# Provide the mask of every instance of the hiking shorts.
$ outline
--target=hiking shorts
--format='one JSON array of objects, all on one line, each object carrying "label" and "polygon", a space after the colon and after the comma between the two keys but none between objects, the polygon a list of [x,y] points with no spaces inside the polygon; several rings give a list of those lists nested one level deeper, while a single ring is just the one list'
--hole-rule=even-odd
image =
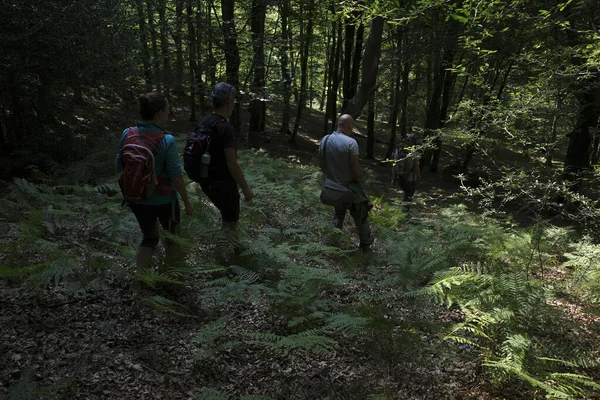
[{"label": "hiking shorts", "polygon": [[180,210],[178,200],[175,199],[171,202],[159,205],[129,204],[130,208],[134,214],[142,231],[143,237],[140,247],[146,247],[155,248],[159,241],[159,235],[156,223],[157,219],[164,229],[174,234],[177,234],[180,220]]},{"label": "hiking shorts", "polygon": [[236,181],[219,181],[221,182],[204,183],[200,185],[203,191],[210,200],[220,211],[223,222],[236,222],[239,220],[240,208],[240,196]]}]

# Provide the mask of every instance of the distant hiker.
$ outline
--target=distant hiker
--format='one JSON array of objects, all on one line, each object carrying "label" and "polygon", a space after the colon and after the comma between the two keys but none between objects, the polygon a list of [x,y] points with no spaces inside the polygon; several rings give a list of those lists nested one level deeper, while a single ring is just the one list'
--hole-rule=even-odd
[{"label": "distant hiker", "polygon": [[[124,199],[136,217],[143,235],[143,239],[137,251],[136,264],[137,268],[148,268],[151,263],[153,252],[159,240],[159,236],[156,222],[158,220],[164,229],[174,234],[179,233],[180,213],[177,192],[181,195],[187,215],[193,215],[194,208],[189,200],[182,174],[182,170],[174,137],[162,128],[169,121],[169,103],[164,95],[156,92],[139,95],[139,111],[141,119],[136,126],[125,129],[121,136],[116,162],[117,171],[121,173],[120,184]],[[167,255],[170,256],[176,248],[174,244],[167,240],[166,245]]]},{"label": "distant hiker", "polygon": [[403,211],[408,213],[416,187],[416,182],[421,179],[419,159],[420,155],[414,148],[417,143],[413,136],[409,136],[403,139],[399,147],[396,148],[393,155],[394,161],[392,169],[392,185],[399,185],[404,193],[403,202]]},{"label": "distant hiker", "polygon": [[359,164],[359,150],[356,140],[348,136],[353,131],[354,120],[349,114],[344,114],[339,118],[336,131],[322,139],[319,146],[320,154],[321,168],[324,174],[325,178],[320,197],[323,203],[334,207],[330,227],[342,229],[347,209],[353,218],[359,235],[361,251],[368,252],[373,241],[374,241],[368,221],[368,214],[372,206],[361,185],[362,179]]},{"label": "distant hiker", "polygon": [[250,201],[255,196],[247,183],[241,168],[237,160],[237,147],[234,128],[227,120],[231,115],[234,108],[236,91],[234,87],[221,81],[215,85],[212,91],[213,112],[207,115],[198,123],[198,127],[188,138],[184,155],[185,169],[191,179],[199,183],[203,191],[220,212],[224,229],[233,234],[236,230],[240,212],[240,196],[238,190],[238,185],[241,187],[245,200]]}]

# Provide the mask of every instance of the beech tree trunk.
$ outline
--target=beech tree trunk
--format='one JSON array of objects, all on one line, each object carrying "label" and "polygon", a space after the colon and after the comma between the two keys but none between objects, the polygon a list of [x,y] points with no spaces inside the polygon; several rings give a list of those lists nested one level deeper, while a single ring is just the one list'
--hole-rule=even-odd
[{"label": "beech tree trunk", "polygon": [[148,28],[150,32],[152,55],[153,72],[153,76],[155,81],[156,89],[160,91],[162,82],[162,75],[160,69],[160,61],[158,51],[158,46],[157,31],[154,20],[154,0],[146,0],[148,19]]},{"label": "beech tree trunk", "polygon": [[381,48],[382,37],[384,22],[384,18],[377,16],[372,19],[370,32],[368,37],[362,62],[362,72],[360,85],[356,94],[344,109],[342,113],[346,113],[352,115],[356,120],[372,93],[376,90],[376,86]]},{"label": "beech tree trunk", "polygon": [[308,73],[308,63],[310,46],[313,34],[313,4],[311,0],[309,5],[308,16],[308,21],[303,40],[303,51],[301,55],[301,74],[300,95],[298,100],[296,117],[295,119],[294,126],[290,142],[295,143],[297,134],[298,132],[303,111],[306,106],[308,81],[307,83]]},{"label": "beech tree trunk", "polygon": [[600,75],[597,71],[594,77],[585,80],[581,82],[579,91],[576,95],[579,103],[579,110],[576,124],[573,130],[569,135],[569,143],[564,165],[564,178],[571,183],[570,188],[574,191],[580,191],[584,171],[590,168],[590,161],[592,146],[592,128],[597,126],[600,115]]},{"label": "beech tree trunk", "polygon": [[163,64],[161,77],[164,88],[165,94],[168,95],[170,91],[172,78],[172,72],[170,62],[170,55],[168,37],[169,27],[166,20],[166,0],[160,0],[158,10],[159,14],[160,34],[160,43],[161,55]]},{"label": "beech tree trunk", "polygon": [[[237,34],[235,26],[234,13],[234,0],[221,0],[222,18],[222,26],[224,38],[224,46],[226,65],[226,70],[227,82],[235,87],[239,92],[239,74],[240,60],[239,51],[237,43]],[[230,121],[234,128],[237,137],[241,137],[240,103],[236,102]]]},{"label": "beech tree trunk", "polygon": [[370,159],[374,159],[374,150],[375,128],[375,92],[373,92],[368,102],[367,128],[367,139],[366,154],[366,158]]},{"label": "beech tree trunk", "polygon": [[175,27],[174,40],[176,48],[176,56],[175,79],[174,86],[175,84],[175,91],[179,94],[183,93],[184,60],[183,47],[183,42],[182,38],[183,32],[183,0],[176,0],[176,14],[175,12],[176,20]]},{"label": "beech tree trunk", "polygon": [[190,95],[191,99],[190,104],[190,121],[197,121],[196,108],[196,95],[197,91],[196,72],[197,65],[196,64],[196,28],[194,25],[194,11],[190,1],[188,1],[186,5],[187,29],[188,55],[189,71],[188,71],[190,86]]},{"label": "beech tree trunk", "polygon": [[262,0],[252,0],[251,31],[254,54],[253,59],[253,78],[251,88],[250,115],[249,138],[249,142],[254,145],[258,144],[261,134],[264,130],[266,107],[266,103],[264,100],[265,72],[264,45],[264,37],[266,10],[266,3]]},{"label": "beech tree trunk", "polygon": [[289,44],[288,19],[290,12],[290,3],[286,0],[281,0],[279,4],[282,31],[281,32],[281,45],[280,49],[281,69],[281,74],[283,86],[283,99],[282,124],[279,131],[284,134],[287,135],[291,133],[289,128],[290,116],[290,109],[291,87],[292,82],[289,65]]},{"label": "beech tree trunk", "polygon": [[342,87],[343,91],[343,103],[342,108],[346,108],[348,103],[352,97],[351,90],[352,59],[355,36],[355,27],[353,18],[347,18],[345,22],[344,56],[343,61],[343,83]]},{"label": "beech tree trunk", "polygon": [[356,40],[354,48],[353,60],[351,77],[350,79],[349,98],[353,98],[356,93],[358,85],[359,74],[361,61],[362,57],[362,53],[364,33],[364,24],[361,22],[356,32]]},{"label": "beech tree trunk", "polygon": [[138,20],[140,35],[141,48],[143,68],[146,85],[146,90],[150,92],[152,85],[152,72],[150,51],[148,47],[148,34],[146,24],[146,16],[144,10],[144,4],[143,0],[137,0],[136,5]]}]

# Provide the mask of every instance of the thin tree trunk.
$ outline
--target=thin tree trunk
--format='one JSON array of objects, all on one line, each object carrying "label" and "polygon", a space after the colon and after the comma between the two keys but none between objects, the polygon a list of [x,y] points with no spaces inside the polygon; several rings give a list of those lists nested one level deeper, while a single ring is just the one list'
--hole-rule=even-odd
[{"label": "thin tree trunk", "polygon": [[371,96],[368,102],[367,128],[367,137],[366,156],[369,160],[374,158],[375,120],[375,92],[372,92]]},{"label": "thin tree trunk", "polygon": [[249,142],[253,145],[259,144],[260,135],[264,128],[264,124],[266,103],[263,99],[264,95],[265,77],[264,42],[264,37],[266,10],[266,5],[263,0],[252,0],[251,27],[251,31],[254,54],[253,61],[254,71],[251,90],[250,115],[249,138]]},{"label": "thin tree trunk", "polygon": [[364,35],[364,24],[361,22],[357,30],[356,35],[356,41],[354,49],[353,61],[352,70],[350,81],[350,86],[349,90],[350,98],[353,98],[356,93],[358,85],[359,74],[361,61],[362,57],[362,51]]},{"label": "thin tree trunk", "polygon": [[[396,65],[394,81],[392,88],[392,109],[388,123],[391,130],[390,133],[390,139],[387,148],[385,158],[390,160],[395,146],[397,130],[397,121],[401,103],[401,96],[400,96],[402,72],[403,64],[394,58]],[[402,44],[401,29],[397,28],[397,36],[398,40],[395,54],[403,54],[402,49]]]},{"label": "thin tree trunk", "polygon": [[164,88],[165,94],[169,95],[171,84],[171,78],[172,74],[170,62],[170,55],[168,38],[169,28],[166,18],[166,0],[161,0],[158,6],[160,30],[160,40],[161,56],[163,61],[162,76],[162,81]]},{"label": "thin tree trunk", "polygon": [[356,94],[348,104],[343,112],[351,115],[356,119],[372,94],[376,89],[376,84],[378,72],[384,23],[384,19],[380,16],[377,16],[372,19],[370,32],[366,45],[362,63],[362,72],[360,85]]},{"label": "thin tree trunk", "polygon": [[[328,28],[326,26],[327,43],[326,48],[326,56],[325,60],[326,60],[325,74],[323,82],[324,82],[320,96],[319,103],[319,111],[323,112],[325,107],[326,101],[327,91],[329,87],[330,83],[330,74],[331,54],[333,53],[332,48],[332,40],[331,35],[327,32]],[[335,48],[335,42],[333,46]]]},{"label": "thin tree trunk", "polygon": [[158,52],[157,35],[157,31],[154,20],[154,0],[146,0],[148,19],[148,28],[150,32],[151,41],[153,70],[153,75],[155,82],[157,90],[161,91],[162,76],[160,68],[160,61]]},{"label": "thin tree trunk", "polygon": [[[235,26],[234,11],[234,0],[221,0],[223,26],[222,26],[224,37],[224,46],[226,65],[226,70],[227,82],[235,87],[238,91],[242,89],[239,86],[239,74],[240,60],[239,51],[237,43],[237,34]],[[233,112],[230,118],[231,123],[233,126],[237,137],[241,136],[240,102],[236,102]]]},{"label": "thin tree trunk", "polygon": [[196,67],[196,42],[197,44],[196,35],[196,28],[194,25],[194,11],[190,1],[188,1],[186,5],[187,29],[188,55],[189,71],[190,93],[191,100],[190,105],[190,121],[197,121],[196,110],[196,92],[197,85],[195,73]]},{"label": "thin tree trunk", "polygon": [[352,97],[351,90],[352,62],[352,57],[355,38],[355,31],[354,20],[347,18],[345,22],[345,30],[343,72],[343,104],[342,108],[345,109],[348,103]]},{"label": "thin tree trunk", "polygon": [[[324,116],[323,135],[324,137],[329,131],[329,120],[332,113],[333,104],[335,100],[335,95],[333,91],[333,84],[338,43],[342,39],[337,34],[337,20],[333,18],[331,31],[332,33],[332,40],[331,49],[329,53],[327,74],[326,87],[326,104]],[[335,15],[334,3],[331,1],[330,8],[332,15]]]},{"label": "thin tree trunk", "polygon": [[559,92],[557,96],[556,103],[556,111],[553,116],[551,125],[550,146],[546,154],[545,161],[546,166],[552,166],[553,160],[553,153],[555,144],[557,137],[557,126],[559,111],[562,106],[563,97],[563,93]]},{"label": "thin tree trunk", "polygon": [[341,20],[338,20],[337,27],[337,36],[338,40],[336,50],[332,83],[331,100],[331,127],[330,131],[336,130],[337,114],[337,104],[338,92],[340,84],[341,78],[341,67],[342,43],[343,45],[342,36],[342,25]]},{"label": "thin tree trunk", "polygon": [[288,19],[290,12],[290,4],[288,0],[280,0],[279,7],[282,27],[281,36],[280,58],[281,60],[281,72],[283,87],[283,100],[282,123],[279,131],[286,135],[290,134],[289,124],[290,118],[291,78],[289,64],[289,46]]},{"label": "thin tree trunk", "polygon": [[140,33],[141,51],[144,75],[146,83],[146,87],[147,91],[150,91],[152,86],[152,71],[151,62],[150,51],[148,47],[148,34],[146,24],[146,16],[144,10],[144,4],[143,0],[138,0],[136,1],[139,29]]},{"label": "thin tree trunk", "polygon": [[176,48],[176,62],[175,85],[175,91],[180,94],[184,93],[183,92],[184,61],[182,34],[183,36],[183,12],[184,0],[176,0],[176,19],[174,39],[175,44]]},{"label": "thin tree trunk", "polygon": [[301,74],[300,95],[297,107],[297,111],[291,138],[291,142],[295,143],[300,124],[302,113],[306,105],[308,69],[309,50],[313,34],[313,5],[312,0],[308,6],[308,22],[305,33],[303,51],[301,58]]},{"label": "thin tree trunk", "polygon": [[564,176],[567,181],[571,182],[571,190],[579,192],[581,185],[584,171],[589,169],[592,143],[592,133],[590,128],[596,127],[600,116],[600,73],[596,72],[594,77],[581,82],[579,92],[576,94],[579,102],[579,111],[577,121],[573,130],[569,135],[569,143],[564,165]]}]

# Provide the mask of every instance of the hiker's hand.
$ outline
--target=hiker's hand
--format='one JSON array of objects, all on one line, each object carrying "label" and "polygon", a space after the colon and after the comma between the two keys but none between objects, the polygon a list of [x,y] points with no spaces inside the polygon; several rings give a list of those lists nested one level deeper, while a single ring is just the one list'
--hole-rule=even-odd
[{"label": "hiker's hand", "polygon": [[253,199],[254,195],[254,194],[250,188],[246,188],[248,189],[243,190],[243,194],[244,194],[245,201],[250,201]]},{"label": "hiker's hand", "polygon": [[191,216],[194,214],[194,207],[192,203],[191,202],[187,202],[186,204],[185,202],[185,209],[186,215]]}]

